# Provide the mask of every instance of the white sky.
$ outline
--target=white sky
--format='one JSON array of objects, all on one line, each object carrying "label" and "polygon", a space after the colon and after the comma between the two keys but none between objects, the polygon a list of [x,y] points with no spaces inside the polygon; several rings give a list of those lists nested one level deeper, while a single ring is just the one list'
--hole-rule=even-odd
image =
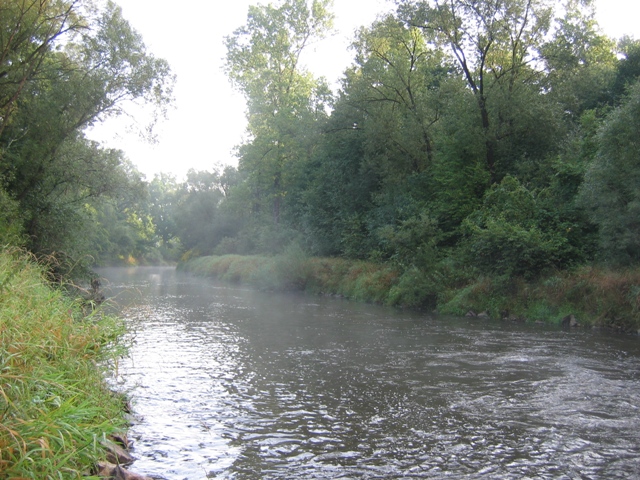
[{"label": "white sky", "polygon": [[[234,0],[223,2],[208,0],[192,0],[179,3],[174,0],[115,0],[123,8],[123,15],[143,37],[149,52],[168,61],[177,77],[175,91],[176,107],[162,123],[156,127],[158,142],[152,145],[127,132],[123,120],[112,120],[95,128],[90,136],[107,146],[122,149],[128,157],[149,180],[158,172],[170,172],[182,178],[191,167],[197,170],[210,170],[214,164],[238,165],[232,149],[242,142],[246,124],[244,113],[244,101],[241,95],[233,90],[222,70],[225,53],[223,38],[245,23],[249,4],[269,3],[269,0]],[[335,84],[352,61],[353,55],[348,46],[356,28],[372,23],[378,13],[393,10],[393,3],[386,0],[334,0],[335,27],[338,33],[313,47],[309,55],[309,68],[317,75],[324,75],[331,84]],[[598,22],[605,33],[616,38],[626,34],[640,39],[640,0],[596,0]]]}]

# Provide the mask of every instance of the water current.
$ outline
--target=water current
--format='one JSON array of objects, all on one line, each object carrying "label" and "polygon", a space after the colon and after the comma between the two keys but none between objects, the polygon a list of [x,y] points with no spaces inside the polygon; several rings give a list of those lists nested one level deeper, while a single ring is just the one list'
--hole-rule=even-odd
[{"label": "water current", "polygon": [[131,394],[135,417],[129,436],[134,440],[135,471],[166,479],[403,479],[407,478],[602,479],[640,478],[640,339],[633,337],[580,330],[567,331],[546,326],[442,317],[322,297],[258,292],[176,273],[171,268],[141,268],[133,269],[102,269],[108,292],[130,329],[131,350],[118,367],[117,382]]}]

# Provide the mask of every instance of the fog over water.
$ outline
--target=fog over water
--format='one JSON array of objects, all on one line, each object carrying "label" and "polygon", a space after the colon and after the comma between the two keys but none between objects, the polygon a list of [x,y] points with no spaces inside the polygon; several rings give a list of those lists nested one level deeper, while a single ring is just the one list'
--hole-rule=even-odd
[{"label": "fog over water", "polygon": [[468,319],[451,319],[328,298],[258,292],[182,275],[169,268],[102,269],[120,311],[130,325],[132,345],[130,354],[119,366],[118,384],[132,394],[136,420],[131,430],[137,460],[131,470],[168,479],[343,478],[640,478],[640,341],[633,337]]}]

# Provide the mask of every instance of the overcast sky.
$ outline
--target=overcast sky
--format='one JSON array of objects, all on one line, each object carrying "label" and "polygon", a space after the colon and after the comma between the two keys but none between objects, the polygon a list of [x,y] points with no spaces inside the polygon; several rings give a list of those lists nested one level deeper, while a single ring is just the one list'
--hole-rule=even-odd
[{"label": "overcast sky", "polygon": [[[238,165],[232,149],[242,141],[246,124],[243,97],[232,89],[221,68],[225,53],[223,38],[245,23],[249,4],[270,2],[253,0],[234,0],[227,2],[204,0],[194,0],[178,3],[173,0],[115,0],[123,8],[123,15],[143,37],[149,51],[158,57],[166,59],[177,76],[175,92],[176,106],[156,129],[158,143],[151,145],[125,131],[122,121],[114,120],[98,127],[90,135],[105,145],[122,149],[128,157],[149,180],[158,172],[170,172],[182,178],[189,169],[210,170],[215,163]],[[351,63],[353,56],[348,47],[355,29],[363,25],[369,25],[379,13],[392,10],[394,5],[386,0],[334,0],[334,9],[336,34],[313,47],[309,54],[309,68],[317,75],[324,75],[332,84],[336,84],[345,68]],[[605,33],[616,38],[626,33],[640,39],[640,0],[596,0],[598,21]]]}]

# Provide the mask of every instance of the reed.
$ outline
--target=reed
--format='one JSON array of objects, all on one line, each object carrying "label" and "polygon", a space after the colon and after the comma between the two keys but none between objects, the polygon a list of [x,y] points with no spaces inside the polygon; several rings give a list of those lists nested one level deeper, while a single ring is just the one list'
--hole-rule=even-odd
[{"label": "reed", "polygon": [[46,281],[42,270],[26,254],[5,249],[0,254],[0,478],[39,479],[87,478],[92,468],[105,454],[101,441],[106,435],[125,429],[121,398],[110,391],[105,380],[106,371],[122,352],[118,340],[124,329],[123,323],[116,319],[95,313],[85,318],[80,303],[65,296],[61,290],[52,288]]},{"label": "reed", "polygon": [[365,302],[387,304],[391,303],[389,295],[398,278],[398,271],[392,267],[369,262],[322,258],[312,258],[305,256],[299,248],[289,248],[282,254],[270,257],[262,256],[244,256],[231,255],[194,258],[180,265],[181,269],[201,276],[205,276],[235,283],[241,283],[265,290],[285,291],[290,290],[303,290],[316,293],[339,295]]}]

